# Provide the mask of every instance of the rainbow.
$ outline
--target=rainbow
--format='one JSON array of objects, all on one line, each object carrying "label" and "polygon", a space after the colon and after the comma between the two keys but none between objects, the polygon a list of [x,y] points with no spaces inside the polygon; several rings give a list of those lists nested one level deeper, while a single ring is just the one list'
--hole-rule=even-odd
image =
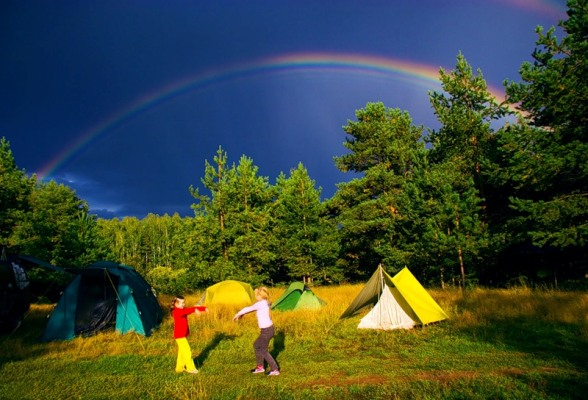
[{"label": "rainbow", "polygon": [[553,18],[560,18],[562,19],[566,17],[566,4],[565,0],[496,0],[496,2],[506,4],[509,6],[538,13]]},{"label": "rainbow", "polygon": [[[264,58],[251,62],[208,71],[197,74],[159,88],[137,99],[126,107],[93,126],[82,134],[41,169],[37,174],[40,179],[49,178],[61,166],[102,134],[173,98],[220,83],[271,72],[317,70],[324,72],[329,70],[380,76],[393,76],[397,79],[403,79],[415,84],[422,85],[429,89],[440,88],[439,75],[439,67],[391,58],[353,54],[332,54],[320,53],[316,54],[303,53],[299,54],[289,54]],[[499,100],[504,97],[503,93],[495,88],[489,87],[490,93]]]}]

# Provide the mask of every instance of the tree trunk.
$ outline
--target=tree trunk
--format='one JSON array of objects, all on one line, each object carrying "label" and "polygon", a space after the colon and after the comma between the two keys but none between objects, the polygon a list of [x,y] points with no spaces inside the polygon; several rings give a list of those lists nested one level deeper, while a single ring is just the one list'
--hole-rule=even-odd
[{"label": "tree trunk", "polygon": [[443,290],[445,289],[444,276],[444,270],[442,267],[440,270],[440,274],[441,286]]},{"label": "tree trunk", "polygon": [[463,259],[462,249],[460,246],[458,249],[458,254],[460,266],[461,276],[461,281],[462,293],[465,292],[465,269]]}]

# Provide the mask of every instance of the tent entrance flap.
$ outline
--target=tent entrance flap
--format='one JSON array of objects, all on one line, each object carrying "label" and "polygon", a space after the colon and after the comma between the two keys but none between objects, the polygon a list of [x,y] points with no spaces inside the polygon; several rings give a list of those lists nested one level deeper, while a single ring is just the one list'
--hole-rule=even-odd
[{"label": "tent entrance flap", "polygon": [[114,328],[116,317],[117,297],[116,288],[118,285],[118,277],[113,275],[109,276],[107,271],[98,271],[98,274],[81,275],[79,290],[85,294],[84,296],[78,296],[77,302],[74,331],[76,335],[90,335],[102,329]]},{"label": "tent entrance flap", "polygon": [[409,329],[415,326],[415,320],[409,316],[397,301],[388,287],[385,287],[379,300],[369,313],[361,319],[358,328],[365,329],[381,329],[385,330],[400,329]]}]

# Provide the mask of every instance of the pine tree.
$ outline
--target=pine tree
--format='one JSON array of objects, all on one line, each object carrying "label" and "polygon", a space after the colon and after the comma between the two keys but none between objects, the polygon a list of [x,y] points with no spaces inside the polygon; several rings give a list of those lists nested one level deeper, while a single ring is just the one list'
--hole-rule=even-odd
[{"label": "pine tree", "polygon": [[413,166],[414,154],[424,147],[420,140],[423,129],[413,125],[409,114],[396,109],[388,109],[381,103],[368,103],[364,109],[356,111],[357,121],[351,121],[343,128],[348,136],[344,145],[350,150],[349,154],[334,158],[336,165],[343,172],[349,171],[364,175],[348,182],[340,184],[337,193],[329,202],[329,209],[331,213],[338,216],[337,221],[340,227],[341,243],[346,272],[350,276],[359,277],[372,271],[381,263],[393,268],[404,267],[409,258],[399,245],[402,241],[402,235],[395,227],[402,213],[398,206],[398,198],[403,189],[403,185]]},{"label": "pine tree", "polygon": [[337,269],[336,260],[338,253],[337,243],[335,239],[336,231],[332,223],[323,217],[323,206],[320,200],[321,189],[315,187],[315,182],[310,178],[306,169],[300,162],[297,168],[291,170],[288,179],[282,173],[278,178],[276,184],[276,200],[274,208],[275,222],[274,234],[279,242],[278,249],[279,258],[286,268],[289,278],[299,280],[309,284],[317,279],[324,281],[334,281],[340,279],[340,273]]},{"label": "pine tree", "polygon": [[538,39],[533,53],[534,63],[525,62],[520,69],[521,83],[511,82],[507,84],[508,100],[519,107],[524,116],[519,125],[503,132],[501,139],[500,155],[505,165],[503,183],[512,187],[511,207],[515,210],[521,240],[530,239],[535,246],[546,246],[582,252],[588,243],[588,79],[588,2],[584,0],[570,0],[568,13],[569,19],[559,23],[566,35],[560,42],[555,35],[555,29],[551,28],[545,34],[542,27],[537,28]]}]

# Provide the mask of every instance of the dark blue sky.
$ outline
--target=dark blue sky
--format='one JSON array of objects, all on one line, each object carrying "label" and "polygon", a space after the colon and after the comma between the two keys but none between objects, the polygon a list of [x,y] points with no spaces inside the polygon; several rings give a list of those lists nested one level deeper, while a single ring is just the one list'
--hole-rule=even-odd
[{"label": "dark blue sky", "polygon": [[[460,50],[474,69],[480,69],[489,84],[500,90],[504,79],[517,80],[521,62],[529,60],[536,39],[535,26],[550,27],[565,16],[565,1],[507,0],[339,1],[306,1],[102,0],[54,1],[4,0],[0,5],[0,135],[9,139],[18,167],[68,185],[89,203],[92,212],[105,217],[144,216],[148,213],[191,215],[189,185],[200,186],[206,160],[211,161],[220,145],[227,151],[230,162],[237,163],[242,154],[250,157],[272,184],[281,171],[286,173],[302,161],[326,199],[334,194],[337,183],[350,179],[335,168],[332,158],[345,153],[343,124],[368,102],[381,101],[387,106],[408,111],[416,125],[436,126],[426,92],[440,88],[425,71],[453,68]],[[415,66],[412,74],[401,68],[403,61]]]}]

